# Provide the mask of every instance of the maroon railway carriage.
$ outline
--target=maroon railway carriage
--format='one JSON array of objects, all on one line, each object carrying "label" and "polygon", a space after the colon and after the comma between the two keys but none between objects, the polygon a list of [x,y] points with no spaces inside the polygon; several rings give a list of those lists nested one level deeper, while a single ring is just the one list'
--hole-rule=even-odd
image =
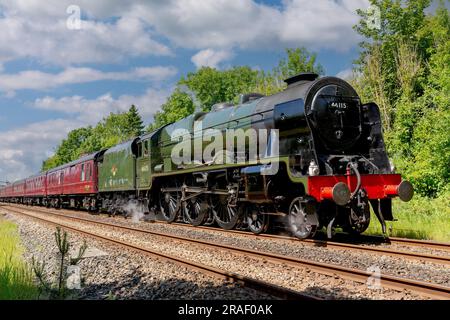
[{"label": "maroon railway carriage", "polygon": [[4,185],[6,186],[0,186],[0,199],[5,199],[7,196],[8,189],[8,185]]},{"label": "maroon railway carriage", "polygon": [[25,184],[24,203],[31,205],[35,204],[40,205],[44,203],[46,196],[46,172],[30,177],[25,180]]},{"label": "maroon railway carriage", "polygon": [[23,196],[24,198],[26,188],[25,179],[14,182],[12,185],[11,201],[15,203],[22,203],[23,201]]},{"label": "maroon railway carriage", "polygon": [[58,207],[66,206],[74,208],[84,208],[89,210],[96,208],[97,194],[97,179],[98,173],[96,163],[97,156],[101,153],[97,152],[83,157],[70,163],[61,166],[48,171],[47,174],[47,206]]},{"label": "maroon railway carriage", "polygon": [[10,198],[12,198],[13,194],[13,184],[8,184],[5,188],[5,197],[9,199]]}]

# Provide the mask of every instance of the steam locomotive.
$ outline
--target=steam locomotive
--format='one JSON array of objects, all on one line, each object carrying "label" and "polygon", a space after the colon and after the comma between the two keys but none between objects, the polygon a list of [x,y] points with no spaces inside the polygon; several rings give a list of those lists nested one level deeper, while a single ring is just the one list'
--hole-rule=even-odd
[{"label": "steam locomotive", "polygon": [[[167,125],[149,133],[7,186],[0,189],[0,201],[52,207],[84,208],[92,212],[105,211],[111,214],[126,214],[129,207],[137,208],[146,214],[153,213],[168,222],[181,221],[194,225],[214,224],[224,229],[242,228],[257,234],[266,232],[272,222],[282,223],[295,236],[302,239],[314,236],[317,231],[324,228],[330,239],[336,227],[353,234],[361,234],[370,224],[370,206],[386,232],[385,220],[393,220],[391,199],[398,196],[402,201],[409,201],[413,195],[412,185],[393,172],[384,145],[379,107],[374,103],[362,104],[358,95],[352,86],[343,80],[335,77],[320,77],[313,73],[302,73],[285,80],[288,87],[282,92],[269,96],[250,94],[241,95],[239,104],[222,103],[214,105],[209,112],[197,112],[179,121]],[[244,148],[225,148],[227,133],[237,130],[264,133],[253,140],[244,135],[243,142]],[[176,154],[186,161],[175,161]],[[214,140],[216,148],[207,143]],[[204,158],[205,153],[211,155],[209,159]],[[250,154],[252,147],[257,153]]]}]

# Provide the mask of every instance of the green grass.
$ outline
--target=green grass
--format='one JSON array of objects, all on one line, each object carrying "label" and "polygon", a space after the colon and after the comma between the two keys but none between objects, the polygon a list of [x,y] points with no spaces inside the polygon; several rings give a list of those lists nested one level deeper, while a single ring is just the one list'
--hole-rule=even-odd
[{"label": "green grass", "polygon": [[23,248],[20,243],[20,238],[17,230],[17,226],[13,223],[0,218],[0,300],[33,299],[37,297],[38,290],[33,281],[33,276],[31,268],[22,259]]},{"label": "green grass", "polygon": [[[403,202],[397,199],[393,200],[393,216],[399,221],[386,221],[389,236],[419,239],[424,239],[447,242],[450,242],[450,192],[446,192],[436,199],[432,199],[416,196],[409,202]],[[380,225],[375,215],[372,212],[371,223],[365,234],[374,234],[378,235],[382,234]]]}]

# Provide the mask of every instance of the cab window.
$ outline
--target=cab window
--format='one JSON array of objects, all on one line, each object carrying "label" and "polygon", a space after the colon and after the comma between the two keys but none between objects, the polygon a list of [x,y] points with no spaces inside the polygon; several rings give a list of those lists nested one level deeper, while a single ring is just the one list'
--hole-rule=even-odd
[{"label": "cab window", "polygon": [[143,146],[143,155],[144,157],[148,157],[149,155],[149,140],[145,140],[147,141],[144,141]]},{"label": "cab window", "polygon": [[139,158],[142,157],[143,152],[142,147],[142,142],[139,142],[138,145],[138,152],[137,154]]}]

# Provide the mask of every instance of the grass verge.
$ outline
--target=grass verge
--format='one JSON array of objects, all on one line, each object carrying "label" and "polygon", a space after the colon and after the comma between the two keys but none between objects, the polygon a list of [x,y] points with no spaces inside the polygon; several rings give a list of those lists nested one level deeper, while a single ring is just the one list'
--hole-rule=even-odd
[{"label": "grass verge", "polygon": [[17,228],[15,224],[0,217],[0,300],[8,300],[33,299],[37,297],[38,290],[33,281],[33,276],[31,268],[22,260],[23,248],[20,243],[20,239]]},{"label": "grass verge", "polygon": [[[446,242],[450,242],[450,192],[446,192],[437,198],[433,199],[422,197],[416,195],[410,202],[403,202],[397,199],[393,199],[393,216],[399,221],[386,221],[389,236],[432,240]],[[372,211],[371,223],[365,234],[371,234],[382,235],[381,227],[376,217]]]}]

